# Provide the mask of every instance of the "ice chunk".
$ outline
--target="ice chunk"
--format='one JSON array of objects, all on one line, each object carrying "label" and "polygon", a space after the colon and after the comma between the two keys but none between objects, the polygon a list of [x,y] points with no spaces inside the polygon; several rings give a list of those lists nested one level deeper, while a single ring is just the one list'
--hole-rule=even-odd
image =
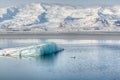
[{"label": "ice chunk", "polygon": [[63,50],[63,49],[58,47],[56,43],[50,42],[52,43],[48,43],[37,45],[35,45],[27,47],[12,48],[1,50],[0,51],[0,55],[3,56],[19,57],[33,57],[43,55],[51,54],[59,52]]}]

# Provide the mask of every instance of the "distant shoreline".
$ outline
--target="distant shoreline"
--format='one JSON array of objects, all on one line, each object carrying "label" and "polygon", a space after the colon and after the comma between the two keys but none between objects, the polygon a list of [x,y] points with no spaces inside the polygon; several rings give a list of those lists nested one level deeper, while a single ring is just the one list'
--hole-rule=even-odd
[{"label": "distant shoreline", "polygon": [[82,32],[1,32],[0,35],[0,39],[74,39],[89,40],[97,40],[95,39],[100,40],[120,40],[120,32],[115,32],[109,31],[111,32],[103,31],[86,31],[88,32],[84,31]]}]

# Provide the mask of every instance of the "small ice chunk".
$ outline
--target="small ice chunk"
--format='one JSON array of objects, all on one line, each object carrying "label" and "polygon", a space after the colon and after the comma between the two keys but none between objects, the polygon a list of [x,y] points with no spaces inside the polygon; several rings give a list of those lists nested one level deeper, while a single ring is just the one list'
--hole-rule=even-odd
[{"label": "small ice chunk", "polygon": [[45,55],[56,53],[62,51],[63,49],[58,47],[56,43],[50,42],[52,43],[47,43],[43,44],[30,46],[26,47],[12,48],[0,50],[0,55],[3,56],[19,57],[32,57],[36,56]]}]

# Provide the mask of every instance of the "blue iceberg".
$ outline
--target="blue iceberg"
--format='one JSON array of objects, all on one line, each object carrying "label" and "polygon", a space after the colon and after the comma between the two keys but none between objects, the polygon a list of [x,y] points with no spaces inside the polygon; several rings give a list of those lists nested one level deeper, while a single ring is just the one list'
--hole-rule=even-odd
[{"label": "blue iceberg", "polygon": [[3,56],[19,57],[33,57],[38,56],[51,54],[59,52],[65,49],[58,47],[56,43],[50,42],[52,43],[47,43],[43,44],[30,46],[26,47],[12,48],[1,50],[0,51],[0,55]]}]

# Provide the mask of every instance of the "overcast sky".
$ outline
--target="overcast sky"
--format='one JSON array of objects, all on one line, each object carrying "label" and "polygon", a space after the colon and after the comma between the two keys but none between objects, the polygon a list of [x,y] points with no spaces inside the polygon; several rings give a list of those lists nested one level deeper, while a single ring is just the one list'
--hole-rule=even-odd
[{"label": "overcast sky", "polygon": [[[49,3],[54,3],[63,4],[76,5],[87,6],[91,6],[104,5],[104,6],[107,5],[120,5],[120,0],[43,0],[42,1],[42,2]],[[4,0],[0,0],[0,7],[4,7],[16,5],[25,4],[33,3],[37,3],[41,2],[41,1],[41,0]]]}]

